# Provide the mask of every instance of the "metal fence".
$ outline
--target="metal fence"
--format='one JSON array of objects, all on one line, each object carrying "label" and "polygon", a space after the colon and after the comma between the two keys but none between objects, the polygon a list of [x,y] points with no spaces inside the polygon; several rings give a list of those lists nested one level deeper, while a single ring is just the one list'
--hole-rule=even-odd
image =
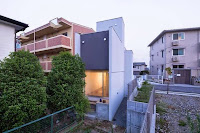
[{"label": "metal fence", "polygon": [[152,122],[152,117],[155,111],[154,112],[155,98],[155,89],[153,88],[149,101],[147,108],[147,110],[145,114],[141,129],[140,128],[140,133],[150,133],[150,130]]},{"label": "metal fence", "polygon": [[68,107],[68,108],[61,110],[51,114],[38,119],[30,122],[21,126],[14,128],[10,130],[3,132],[6,133],[43,133],[56,133],[62,131],[67,132],[72,129],[72,128],[76,126],[81,122],[82,122],[82,117],[81,117],[75,113],[74,107]]}]

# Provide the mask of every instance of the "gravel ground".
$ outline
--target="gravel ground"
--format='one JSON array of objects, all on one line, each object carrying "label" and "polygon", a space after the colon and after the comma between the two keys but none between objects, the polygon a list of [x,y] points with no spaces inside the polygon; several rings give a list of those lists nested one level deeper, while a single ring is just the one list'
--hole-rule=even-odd
[{"label": "gravel ground", "polygon": [[[156,132],[159,133],[163,133],[167,132],[174,133],[189,133],[190,131],[188,124],[187,117],[187,115],[188,113],[192,120],[196,120],[196,115],[199,114],[200,116],[200,98],[198,97],[179,96],[177,95],[156,94],[156,102],[157,110],[159,106],[161,108],[164,110],[159,111],[157,115],[156,126]],[[187,125],[183,126],[179,126],[180,121],[184,122]]]}]

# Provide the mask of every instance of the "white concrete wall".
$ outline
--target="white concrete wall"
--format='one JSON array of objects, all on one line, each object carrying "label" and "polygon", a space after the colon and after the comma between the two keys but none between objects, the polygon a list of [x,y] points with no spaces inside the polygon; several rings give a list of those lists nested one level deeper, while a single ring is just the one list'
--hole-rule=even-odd
[{"label": "white concrete wall", "polygon": [[75,54],[79,54],[77,55],[81,56],[80,53],[81,55],[80,50],[81,52],[81,48],[80,43],[81,45],[80,40],[80,34],[76,33],[75,34]]},{"label": "white concrete wall", "polygon": [[124,46],[124,26],[125,28],[124,22],[122,17],[118,17],[120,18],[108,19],[110,20],[101,21],[97,22],[96,32],[97,30],[97,32],[109,30],[110,27],[113,27],[119,37],[123,44]]},{"label": "white concrete wall", "polygon": [[130,83],[133,79],[133,66],[132,68],[133,60],[133,54],[132,50],[125,50],[124,54],[125,53],[124,57],[125,55],[125,62],[124,66],[125,64],[124,69],[125,69],[124,72],[125,70],[124,76],[124,78],[125,82],[124,80],[125,84],[125,95],[127,98],[128,94],[128,83]]},{"label": "white concrete wall", "polygon": [[15,48],[15,28],[4,24],[0,23],[0,60],[2,60],[10,54],[10,52],[14,52]]},{"label": "white concrete wall", "polygon": [[120,104],[124,97],[124,48],[123,44],[118,37],[117,33],[116,33],[112,27],[110,27],[109,30],[109,120],[111,121],[113,118]]}]

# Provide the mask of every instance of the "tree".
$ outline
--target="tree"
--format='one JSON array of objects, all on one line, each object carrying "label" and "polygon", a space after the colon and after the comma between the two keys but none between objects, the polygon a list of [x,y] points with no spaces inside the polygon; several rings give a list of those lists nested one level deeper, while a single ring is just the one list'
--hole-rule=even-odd
[{"label": "tree", "polygon": [[27,51],[17,51],[19,52],[14,52],[9,55],[9,57],[4,59],[0,64],[0,132],[19,126],[36,119],[40,118],[45,113],[46,105],[46,79],[37,57],[29,52]]},{"label": "tree", "polygon": [[47,92],[48,96],[48,104],[47,104],[49,109],[54,112],[71,106],[74,106],[77,112],[81,115],[82,115],[88,110],[89,106],[89,102],[87,98],[85,97],[83,89],[85,85],[85,80],[84,82],[85,74],[85,67],[81,59],[78,55],[73,56],[71,53],[67,52],[62,52],[58,55],[53,57],[52,64],[52,69],[48,76]]}]

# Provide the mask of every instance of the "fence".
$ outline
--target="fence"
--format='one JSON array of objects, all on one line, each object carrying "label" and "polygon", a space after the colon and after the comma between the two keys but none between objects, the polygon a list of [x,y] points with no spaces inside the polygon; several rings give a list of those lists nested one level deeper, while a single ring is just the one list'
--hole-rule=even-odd
[{"label": "fence", "polygon": [[151,126],[152,122],[152,117],[155,112],[154,110],[155,100],[155,89],[153,88],[149,101],[147,108],[147,110],[144,117],[144,121],[143,121],[141,129],[140,128],[140,133],[150,133],[150,131],[152,124]]},{"label": "fence", "polygon": [[70,130],[79,124],[79,122],[82,122],[82,117],[81,117],[75,113],[74,107],[68,107],[68,108],[61,110],[51,114],[38,119],[30,122],[21,126],[14,128],[10,130],[3,132],[6,133],[30,133],[34,132],[41,133],[54,133],[59,132],[65,130],[65,132],[69,131]]}]

